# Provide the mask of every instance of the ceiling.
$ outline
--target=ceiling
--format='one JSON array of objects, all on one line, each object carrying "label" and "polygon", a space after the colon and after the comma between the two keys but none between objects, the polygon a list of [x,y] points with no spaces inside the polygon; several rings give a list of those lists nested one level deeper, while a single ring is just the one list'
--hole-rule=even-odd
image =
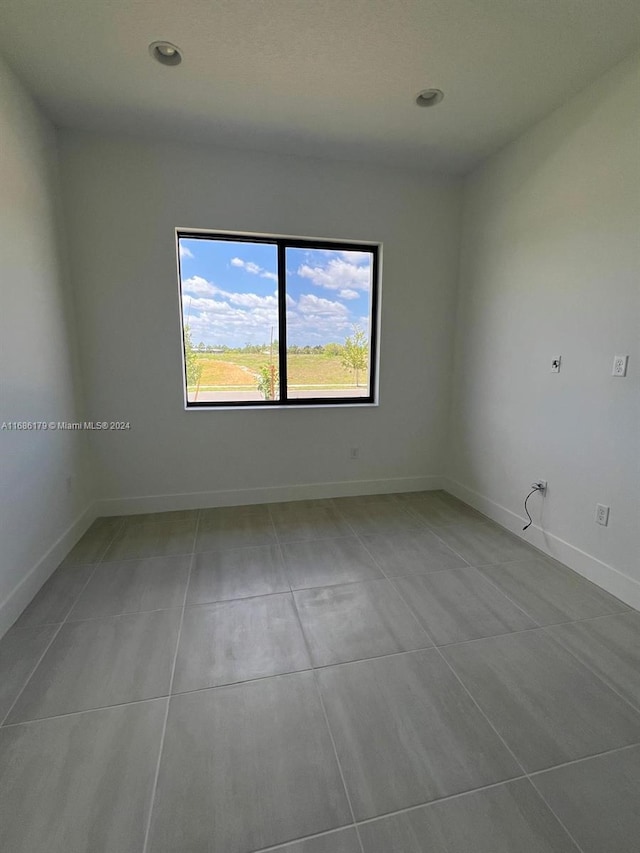
[{"label": "ceiling", "polygon": [[[637,46],[640,27],[637,0],[2,0],[0,7],[0,50],[57,125],[194,140],[229,146],[386,163],[462,174],[629,54]],[[164,38],[181,47],[185,59],[179,67],[167,68],[150,59],[148,43]],[[422,110],[413,103],[418,90],[429,87],[443,88],[446,99],[436,107]]]}]

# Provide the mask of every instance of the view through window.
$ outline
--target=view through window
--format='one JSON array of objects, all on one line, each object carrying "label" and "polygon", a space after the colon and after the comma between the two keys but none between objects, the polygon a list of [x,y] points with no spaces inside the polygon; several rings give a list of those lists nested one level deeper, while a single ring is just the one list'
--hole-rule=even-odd
[{"label": "view through window", "polygon": [[320,404],[374,402],[378,247],[374,245],[190,232],[178,232],[178,244],[187,406]]}]

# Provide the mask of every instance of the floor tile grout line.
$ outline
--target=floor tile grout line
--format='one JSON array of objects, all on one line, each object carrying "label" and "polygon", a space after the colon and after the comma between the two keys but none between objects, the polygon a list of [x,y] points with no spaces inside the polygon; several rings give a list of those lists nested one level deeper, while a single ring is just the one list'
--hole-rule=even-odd
[{"label": "floor tile grout line", "polygon": [[[285,557],[281,542],[280,542],[276,526],[270,509],[269,508],[268,513],[275,539],[275,546],[278,552],[281,564],[289,589],[289,593],[292,600],[294,600],[293,591]],[[311,664],[314,665],[310,657]]]},{"label": "floor tile grout line", "polygon": [[316,666],[311,661],[311,666],[303,669],[277,673],[216,685],[209,685],[184,691],[180,691],[118,703],[82,709],[54,715],[19,721],[3,726],[3,728],[7,728],[71,716],[122,707],[127,705],[170,698],[202,692],[209,690],[221,690],[245,684],[251,684],[273,678],[285,677],[315,670],[319,670],[376,660],[380,658],[393,657],[404,654],[413,654],[417,652],[432,650],[432,646],[374,657]]},{"label": "floor tile grout line", "polygon": [[[403,575],[387,575],[380,565],[376,563],[384,577],[378,578],[340,581],[339,583],[324,583],[320,585],[284,588],[280,590],[206,601],[187,601],[186,607],[203,607],[219,604],[246,601],[291,593],[308,592],[325,589],[329,590],[347,586],[368,585],[388,581],[396,591],[394,582],[413,577],[424,578],[434,575],[468,570],[470,566],[438,570],[431,572],[409,572]],[[529,628],[520,629],[439,644],[440,647],[465,644],[508,634],[519,634],[534,631],[547,631],[553,628],[604,619],[618,618],[638,611],[630,610],[549,624],[537,624]],[[14,631],[31,631],[45,627],[141,614],[181,609],[181,603],[171,606],[140,610],[127,610],[114,613],[72,618],[72,612],[61,622],[46,622],[28,626],[11,626]],[[133,562],[140,560],[157,558],[134,558]],[[96,564],[96,570],[108,564]],[[280,548],[275,546],[258,546]]]},{"label": "floor tile grout line", "polygon": [[438,653],[442,659],[467,693],[489,725],[512,756],[540,798],[547,806],[567,835],[574,844],[579,852],[583,853],[582,848],[576,841],[555,812],[542,796],[531,779],[530,775],[518,758],[513,750],[509,746],[475,698],[471,692],[466,686],[453,667],[438,648],[436,647]]},{"label": "floor tile grout line", "polygon": [[391,578],[387,574],[380,562],[376,558],[361,535],[355,534],[357,539],[373,561],[375,565],[386,579],[389,583],[393,585]]},{"label": "floor tile grout line", "polygon": [[[73,600],[63,620],[59,623],[48,623],[58,625],[51,638],[24,683],[8,710],[0,722],[0,728],[4,727],[7,720],[30,681],[62,629],[67,622],[68,617],[82,594],[97,570],[100,563],[97,562],[79,591],[77,596]],[[35,626],[39,628],[45,626]]]},{"label": "floor tile grout line", "polygon": [[[551,627],[551,625],[546,625],[539,622],[520,605],[502,590],[483,570],[492,566],[503,566],[527,561],[526,558],[523,560],[512,561],[500,563],[489,563],[474,567],[482,576],[486,580],[500,592],[505,597],[511,601],[542,628]],[[621,610],[611,614],[601,614],[595,617],[586,617],[574,620],[566,620],[562,622],[552,624],[567,624],[593,618],[601,618],[602,616],[615,615],[619,612],[626,612],[626,610]],[[585,580],[589,580],[575,573],[578,578]],[[569,567],[559,564],[563,567],[573,572]],[[597,588],[601,591],[607,592],[599,587]],[[622,605],[628,608],[628,606],[621,602]]]},{"label": "floor tile grout line", "polygon": [[[412,617],[423,629],[433,644],[431,648],[435,649],[442,659],[444,663],[452,673],[463,689],[467,694],[482,716],[486,721],[521,770],[523,775],[502,780],[489,786],[472,789],[469,791],[431,802],[440,802],[444,799],[449,799],[466,794],[473,793],[474,791],[483,790],[487,787],[495,787],[498,785],[505,785],[520,779],[527,779],[549,810],[558,822],[571,841],[575,844],[577,849],[582,853],[582,848],[578,845],[576,841],[550,805],[542,796],[531,779],[529,774],[525,769],[516,755],[509,746],[480,706],[470,691],[462,681],[449,662],[440,651],[440,647],[436,645],[429,631],[418,623],[417,618],[409,606],[405,598],[400,592],[399,594],[411,613]],[[395,812],[391,813],[364,821],[356,821],[356,830],[360,824],[390,816],[399,813],[428,806],[430,803],[424,803],[414,806],[408,808],[410,809],[404,809],[399,812]],[[617,747],[602,754],[608,754],[608,752],[616,752],[622,749],[629,748],[635,744],[629,744],[622,747]],[[584,761],[596,756],[585,756],[570,763],[576,763],[579,761]],[[527,629],[527,631],[539,631],[543,627],[538,625],[537,627]],[[549,767],[542,771],[533,771],[536,773],[546,772],[555,769],[555,767]],[[424,651],[422,650],[413,650],[408,652],[400,652],[396,654],[411,654],[416,651]],[[327,723],[333,740],[333,734],[330,728],[327,716]],[[389,580],[381,566],[378,566],[385,576]],[[356,663],[359,661],[350,661],[344,663]],[[361,540],[360,534],[356,534],[357,538]],[[392,657],[397,655],[385,655],[385,657]],[[362,842],[358,833],[358,838],[362,846]],[[374,660],[377,658],[368,658],[367,660]],[[314,676],[317,669],[318,668],[314,668]],[[369,552],[376,563],[374,556]],[[508,634],[498,635],[501,636],[508,636]],[[481,639],[490,639],[488,638],[478,638]],[[520,634],[525,632],[516,632]],[[336,752],[336,760],[337,758],[337,750]],[[339,666],[344,664],[337,664]],[[565,766],[564,764],[558,766]],[[362,543],[365,548],[367,547]],[[324,702],[323,707],[324,710]],[[346,791],[346,783],[345,788]]]},{"label": "floor tile grout line", "polygon": [[0,721],[0,729],[9,727],[5,725],[5,724],[25,689],[59,633],[64,623],[59,623],[51,638],[34,666],[29,673],[25,681],[5,714]]},{"label": "floor tile grout line", "polygon": [[558,823],[562,828],[568,837],[575,845],[579,853],[584,853],[582,846],[578,844],[577,840],[556,812],[552,806],[542,794],[535,782],[531,777],[527,777],[529,782],[540,799],[547,807]]},{"label": "floor tile grout line", "polygon": [[[184,552],[180,554],[157,554],[146,556],[123,557],[115,560],[104,560],[102,559],[96,562],[100,566],[108,566],[114,563],[129,563],[141,561],[171,559],[179,560],[181,557],[190,556],[192,552]],[[76,564],[80,566],[84,564]]]},{"label": "floor tile grout line", "polygon": [[[453,667],[441,652],[439,647],[434,644],[434,648],[438,655],[454,676],[468,696],[512,757],[525,776],[529,776],[526,770],[513,751],[508,745],[502,736],[466,686]],[[426,627],[425,631],[433,642],[433,637]],[[404,595],[402,597],[408,607],[409,606]],[[415,614],[411,611],[416,620]]]},{"label": "floor tile grout line", "polygon": [[354,823],[338,827],[332,829],[309,835],[302,836],[272,845],[273,846],[263,847],[250,851],[250,853],[277,853],[293,845],[331,836],[352,829],[357,832],[357,825]]},{"label": "floor tile grout line", "polygon": [[568,837],[575,845],[577,849],[580,853],[584,853],[581,846],[579,845],[555,812],[542,796],[531,779],[530,775],[518,758],[494,725],[488,716],[483,710],[470,691],[441,652],[437,647],[437,652],[467,693],[480,712],[502,743],[512,756],[539,797],[553,815]]},{"label": "floor tile grout line", "polygon": [[188,594],[195,557],[195,550],[199,527],[200,513],[199,511],[196,520],[192,545],[192,549],[187,582],[185,586],[181,616],[176,641],[171,673],[169,682],[164,719],[160,738],[157,761],[149,799],[148,812],[142,849],[142,853],[146,853],[149,842],[160,771],[164,747],[173,687],[186,607],[186,602]]},{"label": "floor tile grout line", "polygon": [[114,563],[131,562],[139,560],[143,560],[163,558],[176,558],[190,556],[195,552],[192,551],[182,551],[178,553],[162,553],[142,554],[131,557],[119,557],[115,559],[103,560],[98,565],[105,566]]},{"label": "floor tile grout line", "polygon": [[[538,630],[542,627],[537,624],[534,627],[526,629],[521,629],[517,631],[507,631],[500,634],[476,638],[470,638],[466,640],[458,641],[450,643],[437,644],[431,633],[420,621],[412,608],[395,584],[394,581],[408,576],[399,576],[389,577],[382,566],[375,557],[363,540],[362,536],[355,534],[363,546],[367,551],[384,576],[391,585],[397,594],[409,610],[414,620],[417,624],[426,634],[432,643],[432,647],[436,648],[445,647],[453,645],[460,645],[472,642],[476,642],[487,639],[490,639],[495,636],[505,636],[511,634],[525,633],[529,631]],[[465,570],[468,568],[476,568],[472,566],[468,566],[457,569],[448,569],[426,574],[438,574],[446,572]],[[422,577],[423,575],[419,573],[412,573],[413,576]],[[413,651],[425,650],[423,649],[417,649],[413,650],[406,650],[406,653]],[[391,655],[385,655],[377,657],[386,657]],[[359,659],[362,660],[367,660],[372,658]]]},{"label": "floor tile grout line", "polygon": [[[538,795],[547,806],[567,835],[573,842],[578,850],[583,853],[582,848],[580,847],[551,807],[541,796],[537,788],[529,778],[529,775],[520,761],[501,735],[475,699],[471,693],[442,653],[439,647],[435,644],[434,639],[430,632],[418,622],[417,617],[402,594],[398,589],[398,593],[411,613],[412,617],[421,627],[432,642],[434,648],[444,663],[449,669],[460,684],[480,713],[485,720],[521,770],[523,775],[517,778],[527,778]],[[508,780],[502,780],[500,784],[505,784],[509,781],[516,781],[513,777]],[[357,537],[366,549],[366,546],[362,540],[360,535],[356,533]],[[358,838],[364,853],[361,839],[358,832]],[[381,566],[378,566],[385,576],[389,580]],[[367,547],[367,550],[377,564],[375,559]],[[356,831],[358,827],[358,822],[356,822]],[[528,630],[539,630],[534,628]],[[327,725],[329,725],[328,718],[327,719]],[[456,554],[455,549],[452,549]],[[331,734],[333,741],[333,734]],[[336,756],[337,759],[337,751]],[[346,783],[345,788],[346,791]]]},{"label": "floor tile grout line", "polygon": [[329,664],[314,665],[312,661],[310,666],[302,669],[270,674],[222,684],[206,686],[183,691],[178,691],[160,695],[142,698],[114,704],[82,709],[54,715],[19,721],[3,726],[3,728],[7,728],[71,716],[122,707],[127,705],[172,698],[211,690],[219,690],[262,681],[272,678],[278,678],[291,676],[306,672],[318,671],[331,668],[351,665],[375,660],[433,650],[433,646],[427,646],[422,648],[359,659]]},{"label": "floor tile grout line", "polygon": [[96,563],[93,570],[86,582],[73,601],[69,610],[66,614],[62,624],[80,620],[71,620],[70,617],[74,609],[77,605],[88,586],[100,567],[109,563],[104,559],[109,549],[116,540],[120,531],[125,529],[124,521],[121,521],[115,528],[103,551],[100,559]]},{"label": "floor tile grout line", "polygon": [[[508,751],[511,754],[517,765],[522,771],[525,776],[527,775],[526,770],[499,734],[493,725],[486,716],[478,704],[459,678],[455,672],[446,660],[436,645],[432,634],[423,626],[419,622],[417,617],[401,592],[397,590],[399,597],[403,600],[416,624],[418,624],[432,643],[433,647],[444,662],[449,668],[460,683],[487,722]],[[387,576],[381,566],[379,566],[385,577]],[[369,550],[367,550],[370,554],[376,563],[377,562]],[[359,835],[358,836],[362,847],[362,843]],[[359,535],[358,537],[362,543],[362,540]],[[363,542],[362,544],[366,548]]]},{"label": "floor tile grout line", "polygon": [[335,759],[343,786],[348,806],[360,848],[361,853],[365,853],[363,844],[357,826],[354,810],[341,763],[338,754],[333,733],[330,724],[323,698],[320,685],[313,662],[312,652],[304,630],[302,622],[294,596],[292,594],[293,606],[305,644],[308,656],[313,668],[312,672],[312,676],[319,702],[333,749]]},{"label": "floor tile grout line", "polygon": [[[489,578],[481,571],[481,567],[469,564],[470,567],[475,569],[489,584],[507,600],[509,601],[518,609],[538,626],[541,627],[538,621],[519,604],[504,592]],[[455,553],[460,559],[465,559],[456,549],[452,547],[441,537],[434,531],[434,535],[447,547]],[[484,565],[500,565],[498,562],[497,564],[492,563]]]},{"label": "floor tile grout line", "polygon": [[593,616],[582,617],[578,619],[569,620],[542,625],[541,627],[545,629],[568,625],[577,624],[605,619],[624,617],[630,614],[640,615],[640,611],[627,605],[627,609],[599,615]]},{"label": "floor tile grout line", "polygon": [[[429,528],[429,532],[433,534],[440,542],[462,560],[467,564],[457,569],[448,569],[425,573],[412,572],[405,575],[391,576],[388,575],[363,540],[363,536],[356,533],[356,535],[375,561],[377,565],[388,580],[393,583],[395,579],[410,576],[408,575],[421,577],[432,574],[444,572],[455,571],[466,568],[471,568],[480,573],[481,577],[497,590],[499,594],[509,601],[526,616],[535,623],[535,627],[518,631],[506,632],[507,633],[523,633],[527,631],[533,630],[550,628],[559,625],[569,624],[614,616],[619,616],[629,612],[638,612],[621,601],[621,604],[627,609],[606,614],[573,620],[568,620],[550,625],[542,624],[536,619],[523,607],[497,586],[498,585],[481,570],[484,567],[495,565],[505,565],[509,563],[525,562],[528,558],[524,558],[520,560],[510,560],[503,563],[488,563],[481,566],[474,565],[468,561],[457,551],[443,539],[438,534],[436,529]],[[484,639],[489,639],[489,637],[482,637],[463,641],[459,641],[460,643],[469,642],[473,642]],[[490,636],[505,636],[503,634]],[[453,643],[441,645],[455,645]],[[551,561],[555,558],[549,558]]]},{"label": "floor tile grout line", "polygon": [[[618,691],[618,689],[614,686],[603,676],[599,674],[593,666],[560,640],[553,636],[547,634],[548,638],[559,646],[584,667],[601,683],[616,695],[633,710],[636,714],[640,714],[640,704],[637,705]],[[546,626],[550,628],[554,626]]]},{"label": "floor tile grout line", "polygon": [[536,625],[529,628],[508,631],[497,634],[493,634],[481,637],[477,637],[445,643],[437,644],[437,648],[447,648],[460,646],[469,644],[473,644],[494,639],[502,638],[513,635],[516,636],[529,633],[542,633],[545,626],[540,626]]},{"label": "floor tile grout line", "polygon": [[222,690],[228,688],[236,688],[246,684],[252,684],[265,681],[271,678],[277,678],[296,675],[303,673],[308,673],[312,672],[314,668],[313,664],[302,668],[273,673],[266,675],[258,676],[238,681],[226,682],[222,684],[212,685],[184,690],[173,691],[168,697],[171,698],[204,692],[210,690]]},{"label": "floor tile grout line", "polygon": [[7,724],[2,726],[0,731],[6,729],[46,722],[84,714],[90,714],[102,711],[107,711],[132,705],[136,705],[148,702],[155,702],[170,699],[170,694],[164,694],[159,696],[155,696],[118,703],[111,705],[101,706],[73,711],[54,715],[47,717],[40,717]]},{"label": "floor tile grout line", "polygon": [[[571,568],[557,558],[543,551],[539,548],[511,531],[500,523],[495,521],[487,516],[483,516],[483,519],[508,535],[518,543],[526,545],[532,549],[533,553],[530,557],[517,558],[506,561],[487,563],[473,567],[481,571],[483,567],[495,565],[504,565],[508,563],[517,563],[524,562],[530,559],[539,559],[551,563],[557,563],[560,567],[565,569],[573,574],[578,578],[618,601],[628,609],[633,609],[623,601],[616,596],[601,587],[593,581]],[[437,532],[437,528],[430,528],[433,533],[444,542]],[[449,524],[447,525],[441,525],[438,527],[449,527],[453,525]]]},{"label": "floor tile grout line", "polygon": [[[215,690],[223,690],[229,688],[236,688],[244,684],[251,684],[273,678],[282,678],[334,668],[373,661],[388,657],[394,657],[428,651],[434,651],[434,647],[430,647],[395,653],[388,655],[314,667],[269,675],[237,682],[232,682],[219,685],[199,688],[124,702],[111,705],[85,709],[49,716],[20,721],[3,725],[2,729],[16,728],[80,715],[112,710],[129,706],[171,699],[175,697]],[[613,753],[640,747],[639,741],[605,750],[597,753],[591,753],[569,761],[556,764],[529,773],[528,776],[537,776],[569,765],[576,764]],[[468,793],[486,787],[491,787],[509,782],[521,776],[508,779],[462,793]],[[409,810],[436,800],[409,807]]]},{"label": "floor tile grout line", "polygon": [[[596,583],[585,576],[572,569],[556,557],[547,553],[540,548],[510,530],[502,524],[489,517],[481,513],[483,519],[505,532],[516,541],[527,545],[532,549],[534,553],[531,558],[523,558],[507,561],[510,562],[522,562],[528,559],[537,558],[541,559],[554,563],[558,563],[561,567],[566,569],[599,590],[603,591],[613,598],[621,602],[625,606],[630,607],[628,605],[612,593],[605,590]],[[481,512],[474,507],[469,507],[475,511]],[[463,501],[466,506],[471,506]],[[544,532],[544,528],[538,528]],[[494,565],[493,563],[483,565]],[[522,521],[526,521],[523,517]]]},{"label": "floor tile grout line", "polygon": [[640,740],[633,743],[615,747],[567,761],[534,771],[532,771],[527,775],[530,777],[535,777],[581,763],[606,756],[616,753],[639,748],[640,746]]},{"label": "floor tile grout line", "polygon": [[358,821],[360,826],[378,822],[390,818],[428,808],[433,805],[439,804],[462,798],[496,788],[503,787],[515,782],[528,780],[525,774],[518,776],[448,795],[437,798],[378,815]]},{"label": "floor tile grout line", "polygon": [[519,604],[511,597],[502,590],[499,587],[494,581],[483,572],[482,572],[480,567],[470,566],[479,576],[484,581],[498,593],[503,598],[508,601],[530,620],[534,623],[534,627],[542,627],[539,621],[528,612],[523,606]]},{"label": "floor tile grout line", "polygon": [[113,619],[128,616],[132,616],[153,613],[167,612],[182,609],[182,605],[177,604],[172,606],[149,609],[130,611],[126,611],[95,616],[70,618],[63,624],[74,624],[97,621],[107,619]]},{"label": "floor tile grout line", "polygon": [[354,534],[350,533],[340,536],[331,536],[307,538],[290,540],[282,539],[278,536],[278,543],[285,546],[321,543],[334,540],[341,540],[353,538]]},{"label": "floor tile grout line", "polygon": [[[434,639],[430,632],[421,624],[413,610],[390,577],[386,573],[381,564],[376,560],[375,556],[363,540],[363,537],[358,535],[358,539],[369,555],[375,564],[379,569],[399,600],[403,603],[411,615],[418,628],[423,632],[432,645],[426,648],[435,647]],[[418,650],[409,650],[413,652]]]},{"label": "floor tile grout line", "polygon": [[359,822],[359,826],[378,822],[385,819],[394,817],[422,809],[427,809],[431,806],[455,800],[496,788],[506,786],[519,781],[527,781],[547,809],[556,820],[569,839],[575,846],[577,853],[583,853],[582,849],[546,800],[542,796],[530,778],[526,775],[515,777],[495,783],[433,800],[367,819]]}]

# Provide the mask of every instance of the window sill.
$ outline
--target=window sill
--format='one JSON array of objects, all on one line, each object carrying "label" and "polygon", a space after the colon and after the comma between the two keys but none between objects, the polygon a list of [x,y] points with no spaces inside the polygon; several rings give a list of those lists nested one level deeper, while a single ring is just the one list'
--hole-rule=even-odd
[{"label": "window sill", "polygon": [[217,412],[222,411],[226,412],[233,411],[293,411],[302,409],[307,410],[311,409],[319,411],[330,409],[372,408],[379,407],[379,401],[374,402],[348,403],[308,404],[286,405],[271,405],[267,406],[261,405],[246,405],[240,406],[236,405],[226,406],[222,405],[218,406],[198,406],[194,405],[188,406],[184,405],[184,411],[191,412]]}]

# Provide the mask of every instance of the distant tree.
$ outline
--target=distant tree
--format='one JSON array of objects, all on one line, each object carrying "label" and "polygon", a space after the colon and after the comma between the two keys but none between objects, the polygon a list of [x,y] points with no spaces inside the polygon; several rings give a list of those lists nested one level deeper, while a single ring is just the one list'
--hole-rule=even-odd
[{"label": "distant tree", "polygon": [[325,354],[332,357],[341,356],[343,348],[343,345],[333,342],[325,344],[323,349]]},{"label": "distant tree", "polygon": [[368,365],[368,351],[367,338],[363,330],[355,325],[353,335],[347,338],[342,349],[341,357],[342,365],[346,368],[354,371],[356,388],[359,384],[359,372],[366,369]]},{"label": "distant tree", "polygon": [[191,337],[191,333],[189,325],[184,326],[184,337],[185,355],[187,378],[187,383],[188,387],[197,387],[200,381],[203,366],[193,345]]}]

